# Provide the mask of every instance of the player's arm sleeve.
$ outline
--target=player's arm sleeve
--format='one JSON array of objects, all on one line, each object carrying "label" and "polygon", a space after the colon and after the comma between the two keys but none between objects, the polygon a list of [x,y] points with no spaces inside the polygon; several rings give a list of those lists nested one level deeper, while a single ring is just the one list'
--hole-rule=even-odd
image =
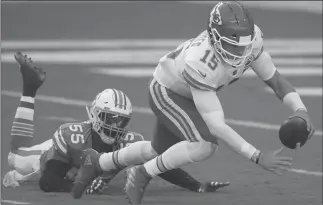
[{"label": "player's arm sleeve", "polygon": [[68,145],[65,139],[64,138],[62,128],[60,127],[54,134],[52,138],[53,142],[54,150],[55,148],[55,153],[53,154],[57,155],[55,157],[64,162],[67,163],[69,162],[69,158]]},{"label": "player's arm sleeve", "polygon": [[223,141],[236,152],[244,156],[249,159],[252,159],[252,157],[258,150],[241,137],[241,136],[225,123],[224,115],[223,111],[222,106],[217,96],[216,92],[205,91],[192,87],[191,90],[194,102],[198,111],[204,120],[210,131],[214,135],[214,139],[213,143],[217,142],[216,138],[217,138]]},{"label": "player's arm sleeve", "polygon": [[254,62],[251,65],[256,74],[271,88],[278,98],[294,112],[298,110],[299,109],[303,109],[307,110],[299,95],[291,84],[292,83],[288,82],[286,78],[282,76],[276,68],[269,53],[265,52],[262,52],[262,53],[258,59]]}]

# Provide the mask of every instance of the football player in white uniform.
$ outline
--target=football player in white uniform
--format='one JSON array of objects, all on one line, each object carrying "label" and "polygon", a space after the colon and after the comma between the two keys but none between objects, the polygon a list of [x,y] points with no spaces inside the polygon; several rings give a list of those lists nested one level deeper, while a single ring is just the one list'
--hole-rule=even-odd
[{"label": "football player in white uniform", "polygon": [[[23,82],[23,93],[13,121],[10,138],[11,144],[11,149],[8,155],[8,162],[11,170],[3,177],[3,185],[6,187],[14,187],[18,186],[22,183],[32,181],[38,181],[41,189],[46,192],[69,192],[73,184],[73,181],[80,165],[80,157],[84,149],[88,148],[92,148],[98,152],[110,152],[125,147],[134,142],[140,141],[141,150],[137,150],[143,158],[149,159],[159,155],[151,148],[150,141],[145,141],[142,135],[138,133],[130,131],[126,128],[131,119],[132,108],[130,99],[121,91],[114,89],[106,89],[98,94],[91,105],[87,108],[89,120],[78,123],[68,123],[61,125],[52,137],[52,138],[40,144],[32,146],[34,137],[34,106],[36,93],[45,80],[46,74],[42,69],[37,67],[31,59],[19,52],[14,56],[20,66]],[[202,193],[207,192],[213,192],[218,189],[229,185],[229,182],[224,183],[213,181],[202,183],[191,177],[188,173],[181,169],[175,169],[160,175],[160,177],[169,182],[189,190]],[[92,181],[86,192],[90,194],[97,193],[101,193],[111,179],[125,167],[120,167],[112,172],[104,173],[104,177],[99,177]]]},{"label": "football player in white uniform", "polygon": [[[202,161],[212,155],[217,148],[218,140],[222,140],[231,148],[238,153],[269,171],[280,174],[291,166],[291,158],[278,155],[283,149],[267,152],[261,152],[245,140],[229,126],[225,123],[223,110],[217,95],[219,90],[237,81],[247,69],[251,68],[265,83],[273,89],[279,99],[293,111],[295,115],[302,117],[307,123],[310,134],[309,139],[314,132],[314,128],[309,119],[306,108],[299,95],[286,79],[281,76],[273,63],[269,54],[264,50],[262,33],[259,27],[255,25],[253,19],[245,8],[239,2],[218,2],[210,13],[206,30],[196,37],[181,44],[173,51],[161,58],[153,76],[154,77],[149,87],[149,99],[151,108],[158,119],[152,144],[154,150],[162,150],[163,154],[143,164],[130,169],[126,186],[126,192],[131,204],[140,204],[146,187],[151,179],[161,173],[194,162]],[[124,165],[139,163],[136,153],[136,142],[128,147],[120,150],[113,154],[96,155],[92,150],[87,150],[87,157],[92,157],[94,166],[82,165],[83,175],[78,175],[74,189],[74,197],[80,197],[79,183],[89,183],[95,176],[94,171],[115,169],[111,165],[111,158]]]}]

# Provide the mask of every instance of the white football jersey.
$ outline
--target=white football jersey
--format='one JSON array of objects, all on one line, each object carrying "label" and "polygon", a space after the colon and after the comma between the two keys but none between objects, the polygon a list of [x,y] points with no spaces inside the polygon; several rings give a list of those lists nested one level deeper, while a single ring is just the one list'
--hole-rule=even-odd
[{"label": "white football jersey", "polygon": [[[207,31],[202,32],[201,34],[194,39],[188,40],[180,45],[173,51],[162,57],[154,73],[154,78],[162,85],[182,96],[192,99],[191,91],[189,86],[204,90],[213,91],[218,91],[223,87],[228,85],[234,82],[249,68],[251,63],[257,59],[261,54],[263,50],[263,42],[261,30],[255,25],[256,37],[253,46],[252,54],[244,65],[240,66],[236,77],[234,78],[225,71],[231,66],[225,63],[217,52],[214,52],[209,43],[208,38]],[[258,68],[257,75],[261,72]]]}]

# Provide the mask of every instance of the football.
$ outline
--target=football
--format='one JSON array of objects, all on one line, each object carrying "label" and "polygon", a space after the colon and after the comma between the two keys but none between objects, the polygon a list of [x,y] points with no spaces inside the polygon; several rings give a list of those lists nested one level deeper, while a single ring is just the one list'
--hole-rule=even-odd
[{"label": "football", "polygon": [[281,126],[279,130],[279,138],[282,144],[286,147],[291,149],[295,149],[298,142],[299,144],[300,142],[300,146],[303,146],[306,142],[308,138],[309,132],[307,129],[307,125],[305,120],[300,117],[296,116],[285,121]]}]

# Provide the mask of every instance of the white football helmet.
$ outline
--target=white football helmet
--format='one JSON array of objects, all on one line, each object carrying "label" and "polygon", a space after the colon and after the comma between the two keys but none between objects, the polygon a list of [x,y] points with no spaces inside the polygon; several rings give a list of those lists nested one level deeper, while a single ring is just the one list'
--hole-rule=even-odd
[{"label": "white football helmet", "polygon": [[93,130],[97,132],[100,136],[103,142],[107,144],[112,144],[117,141],[123,138],[127,132],[127,128],[130,122],[132,114],[132,107],[131,103],[129,99],[122,91],[115,89],[106,89],[97,95],[91,105],[92,106],[85,106],[90,120],[93,126]]}]

